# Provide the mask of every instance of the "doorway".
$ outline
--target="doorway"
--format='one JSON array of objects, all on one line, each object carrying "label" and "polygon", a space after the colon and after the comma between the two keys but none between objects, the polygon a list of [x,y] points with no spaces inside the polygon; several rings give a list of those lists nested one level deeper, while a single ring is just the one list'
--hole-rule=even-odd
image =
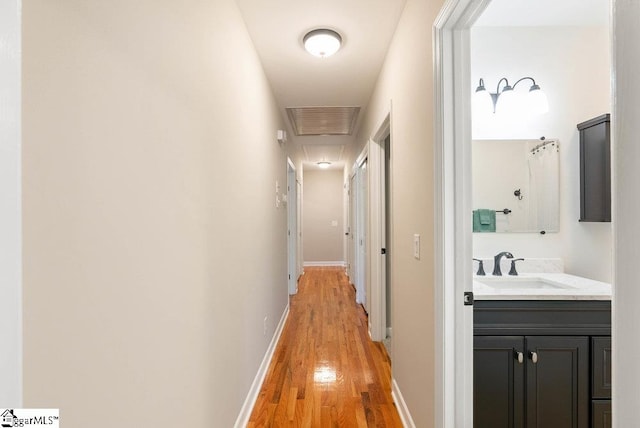
[{"label": "doorway", "polygon": [[392,286],[392,277],[391,273],[392,265],[391,261],[392,241],[391,237],[392,231],[391,209],[391,136],[389,133],[384,140],[382,145],[383,153],[383,176],[384,183],[381,187],[384,193],[382,199],[384,208],[384,219],[383,248],[385,248],[384,257],[384,286],[382,287],[385,318],[385,335],[383,342],[387,349],[387,351],[391,356],[392,324],[392,315],[391,302],[392,296],[391,292]]},{"label": "doorway", "polygon": [[354,283],[356,291],[356,302],[363,305],[365,312],[369,313],[369,296],[370,290],[369,281],[367,281],[367,230],[368,208],[368,158],[365,154],[356,164],[355,172],[350,180],[353,184],[351,195],[352,203],[355,207],[353,211],[354,215],[353,231],[354,231],[353,241],[354,263]]},{"label": "doorway", "polygon": [[[472,291],[471,262],[473,255],[471,224],[467,215],[475,208],[471,204],[471,149],[472,131],[470,95],[478,82],[477,77],[471,82],[471,63],[470,30],[490,2],[486,0],[459,0],[448,2],[435,22],[436,166],[436,249],[436,301],[437,345],[440,349],[437,358],[437,413],[436,421],[438,426],[472,426],[473,344],[473,306],[465,306],[463,293]],[[540,59],[538,54],[536,61],[563,69],[561,65],[547,59]],[[508,58],[514,57],[494,43],[495,51]],[[515,71],[503,65],[497,78]],[[508,127],[495,127],[501,132],[500,137],[506,140]],[[496,64],[488,54],[482,57],[489,63]],[[536,70],[536,77],[548,70]],[[561,45],[556,37],[554,47]],[[506,37],[513,44],[515,37]],[[483,121],[482,125],[489,126],[489,121]],[[525,49],[520,45],[523,51],[530,52],[531,48]],[[491,76],[492,86],[496,76]],[[515,20],[511,16],[510,25]]]},{"label": "doorway", "polygon": [[296,170],[292,161],[288,157],[287,162],[287,238],[288,264],[288,289],[289,295],[296,294],[299,274],[298,267],[298,202]]}]

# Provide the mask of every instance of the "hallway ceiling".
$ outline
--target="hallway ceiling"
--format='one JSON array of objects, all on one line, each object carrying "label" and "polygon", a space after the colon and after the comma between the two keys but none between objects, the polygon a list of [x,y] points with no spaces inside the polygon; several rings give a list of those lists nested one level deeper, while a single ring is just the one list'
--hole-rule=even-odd
[{"label": "hallway ceiling", "polygon": [[[285,111],[289,107],[361,107],[360,115],[365,110],[404,5],[405,0],[324,0],[320,1],[298,0],[236,0],[272,88],[283,117],[287,123],[290,140],[299,145],[341,145],[353,143],[353,136],[296,136]],[[318,27],[328,28],[338,31],[343,39],[343,46],[334,56],[322,59],[312,56],[303,49],[302,38],[309,31]],[[308,160],[314,162],[321,159],[311,159],[310,153]],[[354,135],[357,133],[358,121]]]}]

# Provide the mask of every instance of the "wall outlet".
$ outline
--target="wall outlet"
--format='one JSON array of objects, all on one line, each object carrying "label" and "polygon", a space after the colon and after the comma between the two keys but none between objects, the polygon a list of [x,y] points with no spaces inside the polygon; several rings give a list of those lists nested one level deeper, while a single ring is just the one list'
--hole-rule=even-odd
[{"label": "wall outlet", "polygon": [[413,241],[414,247],[414,258],[419,259],[420,259],[420,235],[418,234],[414,234],[414,243]]},{"label": "wall outlet", "polygon": [[263,324],[263,335],[266,336],[267,334],[268,316],[265,316]]}]

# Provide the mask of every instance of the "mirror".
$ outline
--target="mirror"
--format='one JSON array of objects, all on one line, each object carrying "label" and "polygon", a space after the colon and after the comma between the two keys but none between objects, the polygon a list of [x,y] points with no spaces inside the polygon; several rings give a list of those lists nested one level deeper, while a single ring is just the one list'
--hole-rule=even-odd
[{"label": "mirror", "polygon": [[472,144],[473,216],[473,232],[535,232],[540,233],[557,232],[559,228],[559,144],[557,140],[547,139],[543,140],[474,140]]}]

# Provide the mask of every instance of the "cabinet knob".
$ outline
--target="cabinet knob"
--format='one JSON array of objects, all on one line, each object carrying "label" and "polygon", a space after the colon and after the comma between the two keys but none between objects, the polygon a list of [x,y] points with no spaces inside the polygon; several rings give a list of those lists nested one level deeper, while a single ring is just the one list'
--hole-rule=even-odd
[{"label": "cabinet knob", "polygon": [[524,361],[524,356],[522,352],[520,352],[516,351],[516,356],[518,363],[522,364]]},{"label": "cabinet knob", "polygon": [[530,352],[529,355],[531,360],[535,365],[538,361],[538,356],[537,352]]}]

